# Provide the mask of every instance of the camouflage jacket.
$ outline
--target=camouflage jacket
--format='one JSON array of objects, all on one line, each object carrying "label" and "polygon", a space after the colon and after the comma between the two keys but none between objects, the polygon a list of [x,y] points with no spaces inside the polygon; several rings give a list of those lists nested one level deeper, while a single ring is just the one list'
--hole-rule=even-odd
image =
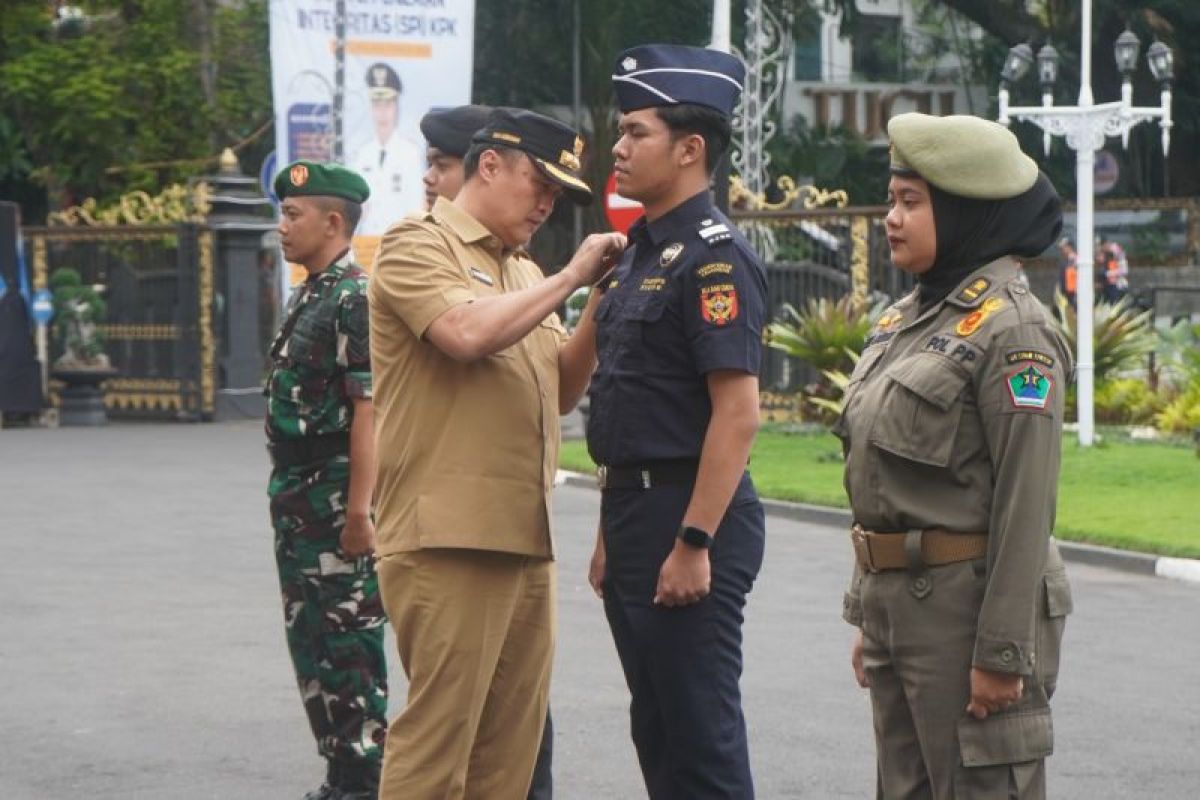
[{"label": "camouflage jacket", "polygon": [[268,399],[266,426],[268,438],[276,440],[349,431],[352,415],[352,399],[372,397],[368,334],[367,275],[348,251],[324,271],[310,277],[294,291],[288,305],[284,324],[276,335],[271,348],[272,367],[264,393]]}]

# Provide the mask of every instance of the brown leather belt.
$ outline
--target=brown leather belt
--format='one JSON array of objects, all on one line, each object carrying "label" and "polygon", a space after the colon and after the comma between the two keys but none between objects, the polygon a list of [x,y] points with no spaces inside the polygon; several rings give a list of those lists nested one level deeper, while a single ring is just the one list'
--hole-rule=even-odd
[{"label": "brown leather belt", "polygon": [[938,566],[986,557],[989,534],[956,532],[938,528],[920,529],[907,532],[879,533],[864,530],[861,525],[855,524],[851,530],[851,538],[857,562],[864,571],[875,573],[887,570],[916,568],[922,566]]}]

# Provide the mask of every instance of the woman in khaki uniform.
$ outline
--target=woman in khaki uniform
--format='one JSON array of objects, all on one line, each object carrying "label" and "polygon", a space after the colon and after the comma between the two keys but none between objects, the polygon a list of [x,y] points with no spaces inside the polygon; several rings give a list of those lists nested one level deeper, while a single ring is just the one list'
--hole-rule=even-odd
[{"label": "woman in khaki uniform", "polygon": [[876,324],[847,388],[845,412],[836,429],[846,452],[845,485],[856,521],[851,536],[857,563],[843,612],[847,621],[860,628],[851,657],[857,680],[871,692],[877,748],[878,798],[1036,798],[1045,796],[1044,758],[1053,751],[1049,699],[1054,691],[1063,623],[1071,602],[1064,568],[1052,539],[1064,398],[1072,367],[1070,354],[1042,305],[1028,291],[1014,257],[1036,256],[1056,242],[1061,229],[1061,203],[1054,189],[1005,128],[978,118],[903,114],[888,123],[893,155],[886,231],[894,265],[917,276],[918,288],[891,307]]}]

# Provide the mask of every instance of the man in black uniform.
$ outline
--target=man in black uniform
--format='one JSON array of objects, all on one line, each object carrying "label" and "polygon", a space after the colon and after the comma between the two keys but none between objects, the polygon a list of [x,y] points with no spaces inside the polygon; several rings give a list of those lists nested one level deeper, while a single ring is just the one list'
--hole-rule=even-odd
[{"label": "man in black uniform", "polygon": [[601,522],[589,580],[601,596],[631,694],[631,730],[650,798],[752,798],[753,788],[740,695],[742,610],[763,558],[764,516],[746,467],[758,420],[758,381],[766,290],[765,270],[747,242],[713,204],[708,191],[710,175],[731,139],[730,115],[741,91],[745,68],[736,57],[710,50],[668,45],[636,47],[618,56],[613,82],[622,114],[614,156],[618,192],[643,203],[646,214],[630,230],[628,247],[596,308],[598,367],[591,384],[588,444],[602,484]]}]

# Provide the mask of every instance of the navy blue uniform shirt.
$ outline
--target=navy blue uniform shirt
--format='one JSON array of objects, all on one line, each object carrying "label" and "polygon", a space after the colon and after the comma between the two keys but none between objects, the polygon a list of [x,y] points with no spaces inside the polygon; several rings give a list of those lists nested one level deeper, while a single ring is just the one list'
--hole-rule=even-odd
[{"label": "navy blue uniform shirt", "polygon": [[590,455],[597,463],[612,466],[636,466],[663,459],[699,459],[712,410],[705,375],[712,370],[730,369],[759,374],[766,301],[766,274],[760,260],[734,225],[712,204],[708,191],[699,193],[649,224],[643,216],[629,231],[629,243],[596,310],[598,367],[591,383],[587,438]]}]

